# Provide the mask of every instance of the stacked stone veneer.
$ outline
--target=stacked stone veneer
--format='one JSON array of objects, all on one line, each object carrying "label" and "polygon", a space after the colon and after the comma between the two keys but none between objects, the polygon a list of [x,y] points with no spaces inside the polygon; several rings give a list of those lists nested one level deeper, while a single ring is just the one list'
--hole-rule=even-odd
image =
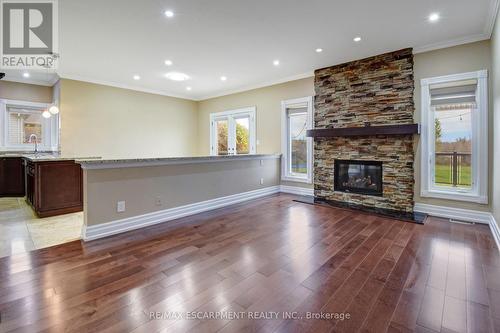
[{"label": "stacked stone veneer", "polygon": [[[357,137],[315,138],[314,151],[314,193],[317,198],[339,201],[371,207],[409,212],[413,212],[413,203],[414,172],[413,168],[414,152],[412,135],[400,135],[394,136],[376,135],[378,136]],[[314,118],[315,128],[363,127],[368,125],[375,126],[413,123],[414,104],[413,99],[414,86],[412,49],[402,50],[322,69],[315,70],[315,113]],[[334,159],[383,161],[383,196],[380,197],[334,191]]]}]

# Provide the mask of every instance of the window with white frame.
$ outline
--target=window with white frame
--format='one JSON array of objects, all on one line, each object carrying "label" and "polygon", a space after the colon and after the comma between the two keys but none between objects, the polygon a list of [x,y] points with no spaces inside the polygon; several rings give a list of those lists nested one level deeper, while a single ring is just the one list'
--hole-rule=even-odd
[{"label": "window with white frame", "polygon": [[295,99],[282,101],[282,151],[283,155],[282,160],[282,179],[285,180],[312,183],[312,161],[313,143],[312,138],[306,137],[306,131],[312,128],[312,97],[306,97]]},{"label": "window with white frame", "polygon": [[487,70],[474,72],[425,79],[421,80],[422,94],[421,98],[422,106],[422,117],[421,196],[482,203],[488,203],[488,105]]},{"label": "window with white frame", "polygon": [[233,110],[215,113],[210,114],[210,149],[211,155],[232,155],[255,154],[256,150],[256,136],[255,119],[256,107],[249,107],[240,109]]},{"label": "window with white frame", "polygon": [[58,150],[58,115],[53,115],[49,118],[45,118],[42,114],[50,105],[43,103],[38,103],[8,100],[0,100],[0,127],[2,132],[0,146],[6,150],[21,150],[32,149],[36,142],[38,150]]}]

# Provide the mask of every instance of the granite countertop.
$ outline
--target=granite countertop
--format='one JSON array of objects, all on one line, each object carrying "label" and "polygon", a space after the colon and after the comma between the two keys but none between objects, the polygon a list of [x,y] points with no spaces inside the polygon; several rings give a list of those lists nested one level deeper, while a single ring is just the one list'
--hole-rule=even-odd
[{"label": "granite countertop", "polygon": [[38,153],[31,152],[24,152],[21,151],[17,152],[0,152],[0,157],[20,157],[34,162],[57,161],[76,160],[74,161],[83,160],[93,160],[100,159],[100,157],[85,157],[69,155],[63,155],[57,152],[36,152]]},{"label": "granite countertop", "polygon": [[280,158],[281,154],[249,154],[247,155],[235,155],[213,156],[203,156],[181,157],[170,157],[123,159],[86,159],[82,158],[75,161],[80,164],[81,164],[83,169],[95,169],[118,168],[165,165],[180,164],[205,163],[210,162],[218,162],[238,160],[271,159],[276,159]]}]

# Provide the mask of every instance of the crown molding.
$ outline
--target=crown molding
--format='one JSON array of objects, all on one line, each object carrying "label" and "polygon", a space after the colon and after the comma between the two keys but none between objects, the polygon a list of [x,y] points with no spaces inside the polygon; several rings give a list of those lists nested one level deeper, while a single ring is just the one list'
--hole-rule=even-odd
[{"label": "crown molding", "polygon": [[489,37],[487,39],[491,38],[491,37],[495,24],[500,5],[500,0],[491,0],[490,4],[489,15],[486,20],[485,25],[484,34]]},{"label": "crown molding", "polygon": [[479,34],[476,34],[458,38],[450,40],[429,44],[421,46],[414,47],[413,52],[415,54],[442,49],[455,46],[476,42],[490,39],[490,36],[483,33]]},{"label": "crown molding", "polygon": [[300,74],[296,75],[274,80],[268,81],[258,84],[244,86],[234,89],[226,90],[220,93],[216,94],[211,94],[203,96],[196,100],[201,101],[213,98],[225,96],[238,93],[245,92],[251,90],[257,89],[288,82],[306,78],[314,77],[314,71],[310,71]]},{"label": "crown molding", "polygon": [[12,82],[26,84],[30,84],[44,86],[51,87],[57,82],[58,78],[50,80],[50,81],[39,80],[28,78],[24,79],[11,78],[7,79],[3,79],[2,81],[7,82]]},{"label": "crown molding", "polygon": [[179,94],[174,94],[168,93],[164,91],[146,88],[134,85],[118,83],[118,82],[96,79],[91,78],[73,74],[63,74],[59,73],[59,77],[62,79],[74,80],[84,82],[102,85],[118,88],[130,90],[147,93],[159,95],[168,97],[177,98],[188,100],[196,101],[198,100],[190,96]]}]

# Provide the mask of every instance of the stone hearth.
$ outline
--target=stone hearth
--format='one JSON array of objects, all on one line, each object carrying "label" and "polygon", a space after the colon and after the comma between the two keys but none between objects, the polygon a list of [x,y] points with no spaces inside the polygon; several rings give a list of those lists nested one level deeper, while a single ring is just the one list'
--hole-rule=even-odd
[{"label": "stone hearth", "polygon": [[[314,192],[317,199],[334,201],[363,206],[412,213],[414,202],[414,173],[413,164],[414,158],[413,135],[378,135],[374,136],[355,137],[314,138]],[[406,124],[412,124],[414,110],[413,93],[414,89],[413,68],[413,57],[411,48],[389,53],[315,71],[315,112],[314,119],[315,129]],[[334,191],[334,159],[345,160],[370,160],[383,162],[383,196],[375,196]]]}]

